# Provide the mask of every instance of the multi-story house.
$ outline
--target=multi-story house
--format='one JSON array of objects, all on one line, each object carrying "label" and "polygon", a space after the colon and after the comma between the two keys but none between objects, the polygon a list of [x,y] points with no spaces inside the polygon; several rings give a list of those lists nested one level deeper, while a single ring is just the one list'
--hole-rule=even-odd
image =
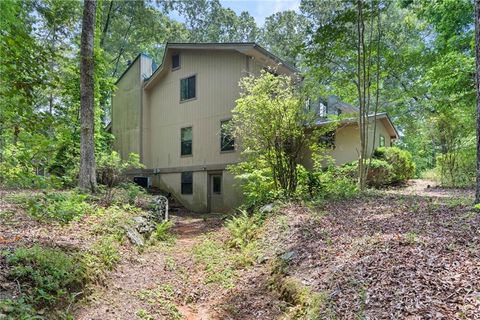
[{"label": "multi-story house", "polygon": [[[143,173],[151,179],[151,184],[170,193],[187,208],[199,212],[213,212],[228,211],[240,204],[242,193],[232,174],[226,170],[227,166],[240,161],[240,152],[232,136],[224,128],[230,119],[240,92],[239,80],[249,74],[259,74],[264,68],[273,68],[277,74],[295,75],[297,71],[255,43],[208,43],[204,44],[170,43],[166,46],[162,63],[157,67],[150,57],[140,54],[129,66],[116,83],[117,88],[112,101],[112,118],[111,129],[115,138],[114,147],[124,159],[131,153],[138,153],[147,170]],[[338,164],[355,160],[357,156],[355,149],[359,144],[355,121],[346,121],[335,134],[335,147],[332,151],[333,156],[339,159]],[[392,139],[398,136],[388,117],[384,114],[377,119],[380,124],[375,140],[377,144],[390,145]]]}]

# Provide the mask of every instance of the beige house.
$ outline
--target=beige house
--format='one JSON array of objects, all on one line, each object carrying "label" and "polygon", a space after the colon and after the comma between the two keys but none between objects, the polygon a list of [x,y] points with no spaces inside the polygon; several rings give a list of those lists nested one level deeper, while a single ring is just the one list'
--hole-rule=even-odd
[{"label": "beige house", "polygon": [[[240,153],[231,136],[222,128],[231,118],[235,102],[239,95],[239,81],[244,75],[255,74],[268,67],[274,68],[278,74],[295,75],[297,71],[255,43],[194,44],[182,43],[169,43],[166,47],[163,60],[158,68],[148,56],[141,54],[132,62],[116,83],[117,88],[112,101],[112,115],[111,130],[115,138],[114,147],[124,159],[131,153],[138,153],[147,170],[142,173],[154,185],[170,193],[189,209],[199,212],[226,212],[239,205],[242,199],[242,194],[232,175],[225,168],[240,161]],[[358,157],[356,151],[359,145],[358,131],[355,122],[343,122],[334,136],[335,146],[331,151],[338,164],[352,161]],[[397,134],[387,115],[383,114],[377,120],[378,126],[374,144],[389,146]],[[337,111],[354,112],[354,107],[336,102]]]}]

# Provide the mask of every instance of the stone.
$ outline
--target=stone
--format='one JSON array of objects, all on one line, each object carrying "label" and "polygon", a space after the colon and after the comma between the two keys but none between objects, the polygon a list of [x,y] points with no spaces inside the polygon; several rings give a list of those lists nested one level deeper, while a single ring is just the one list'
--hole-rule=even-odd
[{"label": "stone", "polygon": [[274,208],[274,206],[271,202],[270,204],[267,204],[263,206],[259,209],[260,213],[269,213],[273,212]]},{"label": "stone", "polygon": [[289,251],[284,253],[279,257],[283,260],[283,261],[288,262],[290,261],[297,256],[297,253],[294,251]]},{"label": "stone", "polygon": [[128,227],[126,230],[126,234],[129,239],[131,243],[137,246],[144,246],[145,242],[144,238],[136,229],[132,227]]},{"label": "stone", "polygon": [[152,232],[155,228],[155,222],[143,216],[137,216],[132,218],[134,227],[139,233],[144,234]]}]

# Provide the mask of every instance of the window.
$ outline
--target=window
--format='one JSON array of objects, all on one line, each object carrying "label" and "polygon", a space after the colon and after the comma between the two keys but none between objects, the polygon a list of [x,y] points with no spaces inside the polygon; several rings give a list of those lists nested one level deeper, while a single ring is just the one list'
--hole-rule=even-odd
[{"label": "window", "polygon": [[380,135],[379,140],[379,146],[381,147],[385,147],[385,137],[382,135]]},{"label": "window", "polygon": [[172,70],[175,70],[180,68],[180,55],[178,54],[173,54],[172,57]]},{"label": "window", "polygon": [[212,177],[212,189],[213,193],[217,194],[221,194],[221,190],[222,176],[220,175],[215,175],[213,176]]},{"label": "window", "polygon": [[189,171],[190,172],[182,172],[181,175],[181,194],[193,194],[193,172]]},{"label": "window", "polygon": [[190,77],[179,80],[181,81],[180,92],[180,100],[183,101],[195,98],[196,96],[196,76],[190,76]]},{"label": "window", "polygon": [[181,128],[181,156],[190,155],[192,155],[192,127]]},{"label": "window", "polygon": [[231,151],[235,150],[235,146],[234,139],[232,132],[231,124],[231,120],[224,120],[226,121],[221,121],[221,139],[220,143],[221,151]]},{"label": "window", "polygon": [[331,148],[334,149],[335,147],[335,130],[333,130],[331,131],[326,133],[320,137],[319,142],[321,145],[327,148]]}]

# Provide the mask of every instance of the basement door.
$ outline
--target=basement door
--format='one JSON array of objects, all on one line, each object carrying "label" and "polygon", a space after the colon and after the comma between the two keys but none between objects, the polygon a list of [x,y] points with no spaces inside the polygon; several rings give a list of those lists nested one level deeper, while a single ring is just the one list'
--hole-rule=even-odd
[{"label": "basement door", "polygon": [[209,171],[208,176],[208,193],[207,197],[208,205],[208,212],[221,212],[223,207],[223,185],[222,172],[216,172],[210,173]]}]

